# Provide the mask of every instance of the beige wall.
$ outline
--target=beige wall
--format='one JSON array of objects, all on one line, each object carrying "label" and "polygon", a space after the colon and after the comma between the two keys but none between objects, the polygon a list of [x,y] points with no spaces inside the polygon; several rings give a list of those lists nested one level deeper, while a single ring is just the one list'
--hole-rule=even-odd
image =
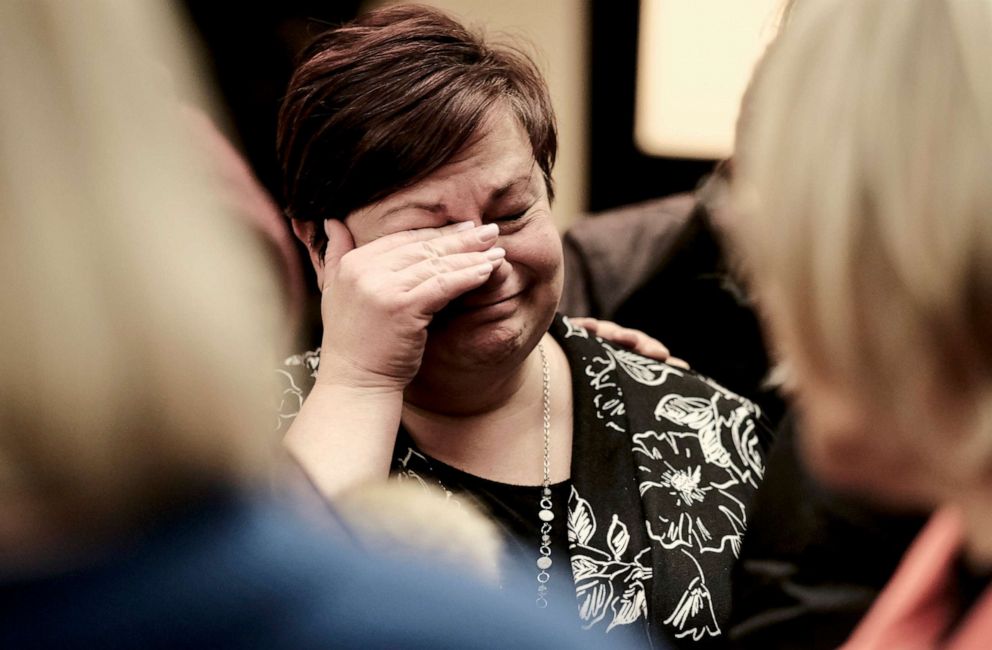
[{"label": "beige wall", "polygon": [[[421,3],[439,7],[473,28],[496,37],[504,35],[521,39],[533,46],[529,50],[548,81],[559,124],[559,154],[554,176],[557,190],[554,212],[557,224],[562,230],[584,210],[586,198],[587,99],[588,67],[587,26],[588,14],[587,3],[577,0],[421,0]],[[369,7],[394,3],[396,0],[374,0],[367,3]]]},{"label": "beige wall", "polygon": [[732,153],[736,121],[742,96],[757,61],[775,35],[783,7],[782,0],[695,0],[691,2],[668,0],[641,0],[635,124],[635,140],[642,151],[650,155],[710,159],[726,158]]}]

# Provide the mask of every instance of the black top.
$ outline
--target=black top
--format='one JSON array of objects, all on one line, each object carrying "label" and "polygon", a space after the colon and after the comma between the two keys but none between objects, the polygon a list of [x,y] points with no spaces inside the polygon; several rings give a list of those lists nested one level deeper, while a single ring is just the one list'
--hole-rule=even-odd
[{"label": "black top", "polygon": [[[434,477],[443,489],[466,497],[495,523],[501,532],[505,548],[507,565],[499,578],[502,589],[537,600],[537,562],[542,535],[539,514],[543,487],[505,484],[472,475],[436,460],[425,456]],[[567,503],[571,485],[570,480],[551,485],[554,518],[551,522],[551,548],[552,567],[547,571],[552,576],[546,584],[548,591],[546,597],[549,602],[562,601],[574,606],[574,583],[571,575],[568,552],[567,519]],[[405,432],[400,433],[400,444],[406,444]]]}]

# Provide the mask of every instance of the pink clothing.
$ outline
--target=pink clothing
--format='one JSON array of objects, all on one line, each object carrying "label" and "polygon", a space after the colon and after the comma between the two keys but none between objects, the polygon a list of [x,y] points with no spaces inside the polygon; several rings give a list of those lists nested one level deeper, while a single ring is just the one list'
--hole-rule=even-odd
[{"label": "pink clothing", "polygon": [[987,589],[955,628],[950,629],[954,615],[955,563],[963,545],[963,528],[960,515],[952,509],[945,509],[935,514],[904,557],[897,571],[864,619],[844,646],[842,650],[910,650],[940,648],[944,650],[978,650],[992,647],[992,589]]}]

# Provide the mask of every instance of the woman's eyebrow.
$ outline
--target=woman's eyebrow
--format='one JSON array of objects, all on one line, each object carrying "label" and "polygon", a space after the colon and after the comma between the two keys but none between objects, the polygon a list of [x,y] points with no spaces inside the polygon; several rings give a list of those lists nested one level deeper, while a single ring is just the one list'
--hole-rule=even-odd
[{"label": "woman's eyebrow", "polygon": [[508,193],[516,187],[523,184],[529,185],[532,177],[532,176],[529,172],[527,175],[523,175],[516,178],[495,189],[490,195],[490,199],[495,201],[505,197]]},{"label": "woman's eyebrow", "polygon": [[390,208],[380,215],[377,220],[381,221],[387,217],[398,212],[410,209],[416,209],[426,211],[437,214],[442,214],[446,212],[446,207],[444,203],[438,202],[433,203],[418,201],[409,201]]},{"label": "woman's eyebrow", "polygon": [[[377,221],[381,221],[387,217],[398,212],[411,209],[421,210],[437,214],[444,214],[448,211],[446,206],[443,202],[409,201],[397,205],[388,209],[379,216]],[[532,174],[528,173],[517,177],[500,186],[492,191],[490,195],[490,201],[497,201],[503,198],[518,186],[525,185],[529,186],[532,179]]]}]

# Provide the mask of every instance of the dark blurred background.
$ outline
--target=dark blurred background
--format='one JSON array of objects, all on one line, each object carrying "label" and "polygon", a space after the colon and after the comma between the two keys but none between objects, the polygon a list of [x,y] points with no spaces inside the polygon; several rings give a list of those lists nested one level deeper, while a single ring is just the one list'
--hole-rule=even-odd
[{"label": "dark blurred background", "polygon": [[[297,53],[313,35],[331,25],[352,19],[365,3],[357,0],[288,0],[235,3],[224,0],[182,0],[199,33],[228,111],[233,132],[228,133],[246,156],[264,186],[279,200],[279,182],[274,153],[275,117]],[[633,131],[640,3],[635,0],[574,0],[587,14],[588,58],[586,88],[588,144],[585,150],[586,183],[578,209],[587,212],[597,212],[621,205],[693,189],[701,176],[711,170],[713,161],[657,157],[643,154],[635,146]]]}]

